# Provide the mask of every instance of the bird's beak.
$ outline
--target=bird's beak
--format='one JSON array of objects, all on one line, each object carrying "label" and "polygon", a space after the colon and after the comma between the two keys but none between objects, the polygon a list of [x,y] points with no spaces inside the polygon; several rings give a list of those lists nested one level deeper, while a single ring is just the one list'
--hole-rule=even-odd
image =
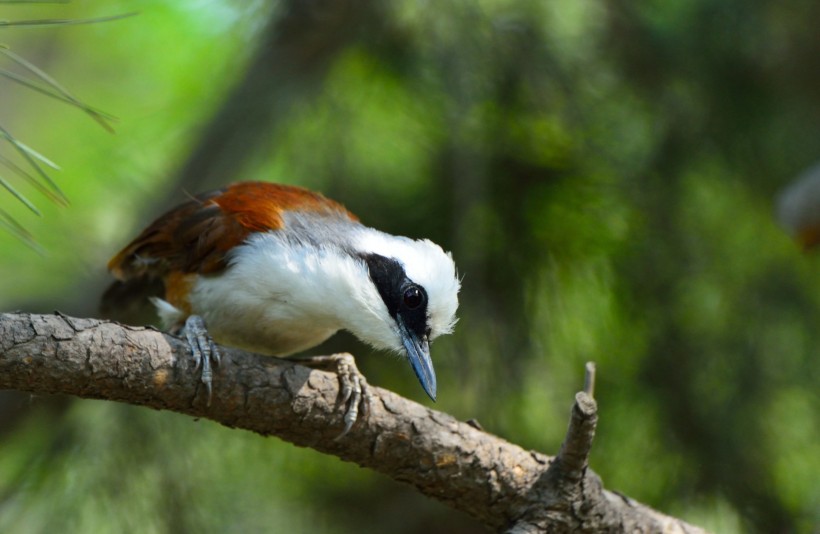
[{"label": "bird's beak", "polygon": [[437,386],[435,371],[430,357],[429,344],[426,336],[421,338],[406,327],[400,316],[397,320],[403,344],[406,350],[408,359],[423,388],[430,398],[435,402]]}]

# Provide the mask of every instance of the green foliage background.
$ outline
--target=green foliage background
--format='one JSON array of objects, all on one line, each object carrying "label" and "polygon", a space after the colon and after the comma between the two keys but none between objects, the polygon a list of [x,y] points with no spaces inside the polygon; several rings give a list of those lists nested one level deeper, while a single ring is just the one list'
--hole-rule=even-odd
[{"label": "green foliage background", "polygon": [[[598,362],[601,419],[591,462],[608,487],[717,532],[816,532],[820,527],[820,259],[801,254],[772,218],[775,193],[820,155],[820,4],[791,0],[776,3],[704,0],[662,2],[488,0],[437,3],[402,0],[383,7],[302,98],[298,98],[258,141],[252,159],[231,176],[203,179],[202,189],[243,178],[308,185],[342,201],[366,223],[394,233],[432,238],[454,252],[464,285],[457,333],[432,346],[441,388],[437,407],[462,419],[477,418],[487,430],[527,447],[555,454],[561,443],[573,394],[580,387],[584,361]],[[118,117],[115,136],[106,133],[81,113],[0,79],[0,124],[63,168],[52,174],[72,202],[68,208],[56,206],[19,184],[44,214],[38,219],[7,195],[0,204],[33,234],[47,253],[40,256],[8,233],[0,233],[0,309],[93,315],[105,282],[105,261],[157,212],[184,197],[174,178],[214,112],[243,73],[266,19],[283,11],[281,4],[222,0],[86,1],[58,6],[0,4],[0,19],[85,18],[139,10],[137,17],[96,25],[53,28],[0,27],[0,40],[92,104]],[[204,421],[110,403],[0,395],[0,532],[473,532],[477,524],[381,477],[316,453]],[[371,382],[425,402],[413,376],[400,360],[370,353],[350,336],[341,335],[320,350],[351,349]]]}]

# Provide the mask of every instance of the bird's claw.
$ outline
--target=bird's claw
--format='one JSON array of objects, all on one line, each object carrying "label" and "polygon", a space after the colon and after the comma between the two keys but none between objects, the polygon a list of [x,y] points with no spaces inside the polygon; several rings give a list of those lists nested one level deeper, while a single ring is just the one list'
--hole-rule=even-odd
[{"label": "bird's claw", "polygon": [[346,353],[327,356],[314,356],[303,359],[299,362],[314,367],[328,368],[337,373],[340,384],[340,392],[337,404],[345,407],[344,416],[344,427],[341,433],[334,439],[338,440],[345,436],[359,419],[360,415],[367,417],[369,413],[369,407],[372,399],[366,379],[358,369],[352,355]]},{"label": "bird's claw", "polygon": [[207,405],[210,406],[212,395],[212,384],[213,372],[211,364],[218,365],[220,362],[220,354],[217,346],[209,335],[203,318],[197,315],[191,315],[186,320],[182,331],[185,335],[195,363],[194,371],[201,370],[200,379],[207,392]]},{"label": "bird's claw", "polygon": [[337,360],[336,369],[341,385],[340,404],[348,406],[343,419],[345,424],[343,431],[334,439],[338,440],[346,435],[358,419],[360,406],[363,416],[367,417],[369,413],[369,405],[371,401],[371,396],[367,382],[356,366],[354,358],[349,354],[334,355]]}]

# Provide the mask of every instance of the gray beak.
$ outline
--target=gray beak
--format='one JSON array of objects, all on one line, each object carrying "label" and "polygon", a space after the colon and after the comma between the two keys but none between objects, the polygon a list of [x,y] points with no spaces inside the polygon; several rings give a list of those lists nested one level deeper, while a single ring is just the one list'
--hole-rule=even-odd
[{"label": "gray beak", "polygon": [[420,337],[408,330],[400,316],[397,320],[403,344],[406,350],[408,360],[423,388],[430,398],[435,402],[437,388],[436,377],[432,362],[430,357],[429,344],[426,337],[418,338]]}]

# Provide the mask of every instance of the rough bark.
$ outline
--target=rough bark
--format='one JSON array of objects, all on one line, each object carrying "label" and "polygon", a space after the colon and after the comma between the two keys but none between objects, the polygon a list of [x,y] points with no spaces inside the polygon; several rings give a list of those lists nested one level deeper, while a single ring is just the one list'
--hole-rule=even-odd
[{"label": "rough bark", "polygon": [[131,327],[101,320],[72,318],[64,315],[0,314],[0,388],[40,393],[58,393],[123,402],[179,412],[282,439],[354,462],[415,486],[421,492],[474,516],[493,530],[515,532],[632,532],[695,533],[704,531],[653,510],[626,497],[604,490],[599,478],[586,465],[597,418],[597,407],[588,391],[577,394],[567,437],[557,458],[524,449],[441,412],[432,410],[383,389],[370,386],[372,396],[369,414],[361,418],[347,436],[335,441],[344,423],[338,404],[339,387],[336,375],[307,368],[292,362],[224,348],[222,364],[216,369],[212,402],[210,406],[193,370],[186,344],[176,338],[152,329]]}]

